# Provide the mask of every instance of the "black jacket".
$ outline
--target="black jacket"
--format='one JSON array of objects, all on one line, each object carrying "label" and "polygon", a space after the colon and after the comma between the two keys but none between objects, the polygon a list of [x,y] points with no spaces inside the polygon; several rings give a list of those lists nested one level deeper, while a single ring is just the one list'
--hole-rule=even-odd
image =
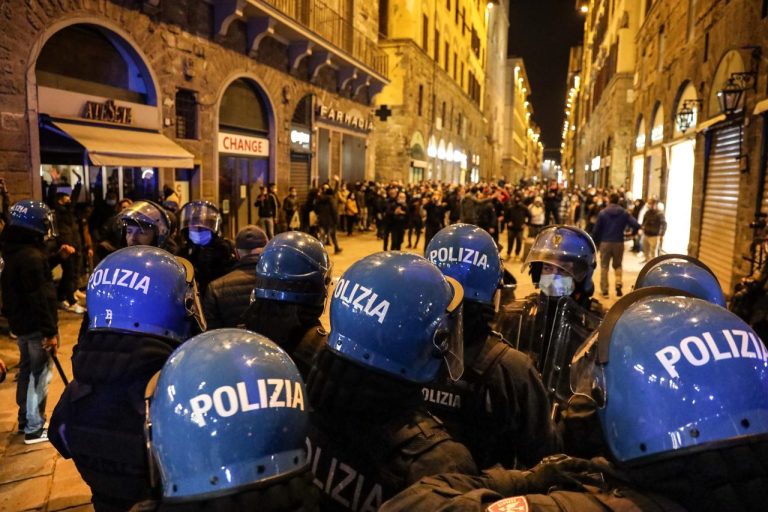
[{"label": "black jacket", "polygon": [[209,283],[229,272],[232,268],[236,261],[234,245],[231,241],[223,237],[215,236],[207,246],[198,246],[186,240],[177,253],[191,262],[195,271],[195,276],[201,296],[203,295]]},{"label": "black jacket", "polygon": [[256,276],[255,271],[260,255],[249,255],[239,260],[231,272],[213,281],[209,284],[204,296],[203,307],[208,330],[227,327],[236,327],[243,323],[243,315],[249,306],[251,293],[256,283]]},{"label": "black jacket", "polygon": [[513,202],[509,201],[504,210],[504,220],[509,230],[514,231],[522,231],[527,223],[529,223],[531,219],[531,215],[529,209],[525,205],[520,202]]},{"label": "black jacket", "polygon": [[11,330],[17,335],[24,335],[39,332],[46,337],[55,336],[58,331],[57,300],[47,252],[41,236],[29,230],[8,226],[3,233],[2,251],[5,264],[1,277],[3,313],[8,319]]},{"label": "black jacket", "polygon": [[49,436],[54,447],[66,458],[72,458],[82,477],[91,488],[94,502],[106,509],[129,509],[132,504],[153,496],[148,484],[149,469],[143,431],[145,416],[144,394],[147,383],[154,374],[159,371],[176,346],[172,341],[145,335],[103,331],[98,333],[88,332],[75,347],[72,360],[74,379],[66,388],[51,417]]}]

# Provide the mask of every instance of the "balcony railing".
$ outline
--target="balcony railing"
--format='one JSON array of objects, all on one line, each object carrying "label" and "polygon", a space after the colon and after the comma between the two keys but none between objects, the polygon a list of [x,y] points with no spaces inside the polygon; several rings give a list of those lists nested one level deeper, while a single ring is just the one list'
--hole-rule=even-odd
[{"label": "balcony railing", "polygon": [[367,37],[359,30],[355,28],[351,20],[347,19],[331,8],[321,0],[262,0],[284,14],[298,21],[317,34],[374,70],[381,75],[387,76],[387,55],[378,47],[376,42]]}]

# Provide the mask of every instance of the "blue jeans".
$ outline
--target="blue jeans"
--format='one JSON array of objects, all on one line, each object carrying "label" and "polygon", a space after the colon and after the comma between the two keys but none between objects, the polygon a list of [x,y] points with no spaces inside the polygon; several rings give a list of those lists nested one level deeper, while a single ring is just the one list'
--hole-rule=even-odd
[{"label": "blue jeans", "polygon": [[16,400],[19,407],[19,425],[24,427],[25,433],[35,433],[45,425],[45,410],[49,384],[52,378],[51,359],[47,351],[42,348],[43,336],[39,333],[33,333],[28,335],[19,336],[17,341],[20,353],[19,375],[17,385]]},{"label": "blue jeans", "polygon": [[259,222],[266,233],[268,238],[270,240],[274,237],[275,219],[270,217],[266,217],[261,219],[260,217]]}]

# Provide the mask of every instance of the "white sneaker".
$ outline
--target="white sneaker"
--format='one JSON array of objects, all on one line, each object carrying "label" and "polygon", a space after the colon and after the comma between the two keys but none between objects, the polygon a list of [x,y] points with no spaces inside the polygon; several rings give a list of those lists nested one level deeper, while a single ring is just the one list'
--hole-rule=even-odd
[{"label": "white sneaker", "polygon": [[48,428],[42,428],[35,433],[29,434],[25,434],[24,439],[24,443],[28,445],[35,444],[43,442],[49,442],[48,435]]},{"label": "white sneaker", "polygon": [[60,301],[58,305],[59,309],[65,310],[69,310],[71,306],[70,305],[67,301]]},{"label": "white sneaker", "polygon": [[71,312],[77,314],[84,314],[87,310],[87,309],[76,303],[66,308],[69,312]]}]

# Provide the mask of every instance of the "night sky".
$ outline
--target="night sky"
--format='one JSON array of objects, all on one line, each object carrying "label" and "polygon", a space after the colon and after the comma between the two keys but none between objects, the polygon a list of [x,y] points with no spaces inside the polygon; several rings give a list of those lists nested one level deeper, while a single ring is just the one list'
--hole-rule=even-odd
[{"label": "night sky", "polygon": [[510,0],[510,28],[508,50],[508,56],[523,57],[531,86],[531,102],[534,110],[533,119],[542,128],[542,137],[545,149],[559,149],[564,114],[569,47],[580,43],[583,37],[583,17],[575,10],[575,0]]}]

